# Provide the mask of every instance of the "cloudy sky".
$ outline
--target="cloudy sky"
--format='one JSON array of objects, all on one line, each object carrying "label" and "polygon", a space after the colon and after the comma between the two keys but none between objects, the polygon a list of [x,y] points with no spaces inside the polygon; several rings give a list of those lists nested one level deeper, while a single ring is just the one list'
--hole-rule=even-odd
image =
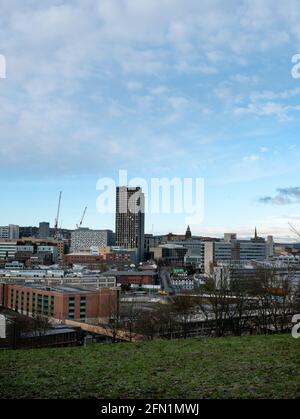
[{"label": "cloudy sky", "polygon": [[[300,80],[292,77],[292,57],[300,51],[300,6],[298,0],[226,0],[71,0],[0,0],[0,53],[6,57],[6,79],[0,79],[0,125],[1,191],[0,226],[9,223],[32,225],[44,220],[54,221],[59,190],[63,190],[62,227],[74,228],[85,206],[89,206],[85,224],[97,228],[114,228],[114,217],[100,215],[96,209],[96,181],[103,177],[117,178],[119,169],[127,169],[130,177],[205,178],[205,216],[203,222],[191,227],[194,233],[219,235],[226,231],[234,231],[246,236],[252,234],[256,224],[261,235],[272,233],[282,240],[294,238],[287,223],[300,227],[299,147],[300,113]],[[149,216],[147,220],[147,232],[182,232],[186,228],[184,216]]]}]

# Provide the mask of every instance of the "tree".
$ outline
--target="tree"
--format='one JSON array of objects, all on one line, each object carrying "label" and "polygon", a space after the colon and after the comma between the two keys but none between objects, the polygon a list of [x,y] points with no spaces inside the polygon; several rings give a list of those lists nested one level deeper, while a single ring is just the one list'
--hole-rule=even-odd
[{"label": "tree", "polygon": [[153,340],[158,334],[159,330],[159,326],[158,319],[156,316],[154,311],[143,311],[141,312],[140,312],[138,317],[136,320],[135,324],[135,328],[136,332],[145,336],[145,339],[149,340]]},{"label": "tree", "polygon": [[295,290],[294,303],[294,313],[300,313],[300,282],[299,282]]},{"label": "tree", "polygon": [[41,336],[45,335],[47,331],[51,328],[51,324],[47,316],[39,315],[37,315],[33,321],[34,321],[34,328],[36,335],[38,332],[39,336]]},{"label": "tree", "polygon": [[273,328],[275,332],[284,332],[289,326],[291,317],[294,311],[295,307],[296,294],[294,290],[292,279],[293,275],[293,271],[285,271],[281,272],[271,268],[259,268],[257,271],[257,276],[259,280],[257,284],[256,296],[258,301],[257,310],[258,308],[258,326],[261,332],[266,334]]},{"label": "tree", "polygon": [[218,337],[224,336],[227,333],[229,333],[240,336],[249,325],[253,308],[252,305],[252,300],[246,291],[244,282],[244,278],[232,279],[232,271],[230,265],[222,274],[217,283],[212,277],[208,278],[206,284],[202,289],[198,290],[199,293],[198,302],[206,321],[207,330],[212,334]]},{"label": "tree", "polygon": [[128,337],[130,341],[131,342],[136,333],[135,332],[136,324],[139,314],[141,310],[141,307],[136,300],[137,299],[133,299],[133,301],[123,307],[122,315],[123,319],[121,322],[121,326],[124,330]]},{"label": "tree", "polygon": [[111,338],[113,343],[116,343],[118,340],[118,332],[120,331],[122,324],[120,317],[119,306],[119,304],[117,303],[114,295],[110,295],[108,298],[107,307],[110,314],[108,318],[104,324],[103,325],[107,332],[107,335]]},{"label": "tree", "polygon": [[190,328],[192,317],[194,313],[193,310],[196,304],[193,297],[186,293],[186,294],[179,295],[174,297],[173,300],[172,312],[176,319],[176,323],[180,325],[182,332],[184,338],[186,339],[188,335],[188,332]]},{"label": "tree", "polygon": [[171,305],[157,304],[156,306],[150,309],[145,310],[141,309],[138,314],[134,324],[135,332],[145,336],[145,339],[152,340],[156,337],[160,337],[165,338],[172,339],[177,330],[177,323],[174,317]]},{"label": "tree", "polygon": [[244,277],[243,279],[239,278],[230,281],[229,289],[227,295],[228,300],[227,309],[228,321],[228,325],[232,333],[237,336],[241,336],[244,331],[250,328],[252,334],[251,323],[251,319],[255,309],[255,303],[253,299],[247,292],[244,282]]}]

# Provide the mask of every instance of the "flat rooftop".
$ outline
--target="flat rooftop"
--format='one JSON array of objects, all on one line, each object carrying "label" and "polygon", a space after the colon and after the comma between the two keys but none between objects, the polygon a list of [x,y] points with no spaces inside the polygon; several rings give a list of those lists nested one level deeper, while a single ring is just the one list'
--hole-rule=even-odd
[{"label": "flat rooftop", "polygon": [[25,287],[43,291],[55,292],[60,293],[72,293],[76,294],[80,293],[85,294],[89,293],[88,291],[82,288],[73,287],[69,286],[52,286],[33,284],[27,284],[29,285],[25,285]]},{"label": "flat rooftop", "polygon": [[[152,270],[148,270],[150,271],[143,270],[145,271],[112,271],[111,270],[110,275],[117,276],[155,276],[156,274],[157,273]],[[108,272],[104,274],[109,274]]]}]

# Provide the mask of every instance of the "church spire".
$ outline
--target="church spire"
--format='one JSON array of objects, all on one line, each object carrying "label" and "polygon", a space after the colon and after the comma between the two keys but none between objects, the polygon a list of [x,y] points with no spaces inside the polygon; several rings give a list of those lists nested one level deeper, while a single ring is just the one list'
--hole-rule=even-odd
[{"label": "church spire", "polygon": [[185,236],[186,240],[188,240],[192,239],[192,235],[191,231],[190,226],[188,226]]}]

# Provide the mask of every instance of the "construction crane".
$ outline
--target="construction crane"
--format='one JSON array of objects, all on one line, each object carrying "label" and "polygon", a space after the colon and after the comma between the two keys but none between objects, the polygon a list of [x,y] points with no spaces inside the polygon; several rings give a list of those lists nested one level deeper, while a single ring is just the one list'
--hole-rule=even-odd
[{"label": "construction crane", "polygon": [[88,207],[85,207],[81,220],[79,224],[79,226],[77,223],[76,227],[77,225],[77,229],[80,229],[82,226],[85,215]]},{"label": "construction crane", "polygon": [[59,219],[61,203],[62,192],[60,192],[59,197],[58,205],[57,214],[55,221],[54,232],[54,238],[57,240],[59,237],[59,229],[58,225],[59,223]]},{"label": "construction crane", "polygon": [[291,229],[291,231],[295,234],[300,238],[300,231],[298,231],[290,222],[289,225]]}]

